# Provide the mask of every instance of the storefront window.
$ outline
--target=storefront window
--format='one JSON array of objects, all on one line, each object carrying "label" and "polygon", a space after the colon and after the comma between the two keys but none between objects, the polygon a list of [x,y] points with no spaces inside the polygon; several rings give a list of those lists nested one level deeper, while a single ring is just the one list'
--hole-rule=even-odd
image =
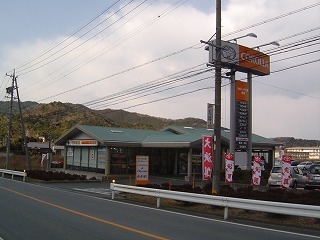
[{"label": "storefront window", "polygon": [[[201,151],[194,151],[192,155],[192,168],[191,173],[194,174],[201,174],[202,170],[202,158]],[[183,175],[187,175],[188,173],[188,153],[184,152],[180,152],[179,156],[178,167],[178,173]]]},{"label": "storefront window", "polygon": [[129,158],[128,157],[128,150],[125,148],[120,148],[112,147],[111,149],[110,147],[111,154],[110,165],[110,169],[111,173],[116,174],[132,174],[134,170],[135,162],[135,161]]}]

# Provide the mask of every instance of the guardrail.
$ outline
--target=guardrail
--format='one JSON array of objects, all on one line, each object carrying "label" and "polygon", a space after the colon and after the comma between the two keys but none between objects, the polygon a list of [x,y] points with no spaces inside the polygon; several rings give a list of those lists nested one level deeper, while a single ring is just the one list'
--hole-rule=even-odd
[{"label": "guardrail", "polygon": [[4,174],[7,174],[12,176],[11,178],[13,179],[15,175],[20,176],[21,176],[23,177],[23,181],[25,181],[27,174],[26,172],[17,171],[4,169],[0,169],[0,173],[2,173],[2,177],[4,177]]},{"label": "guardrail", "polygon": [[297,204],[293,204],[278,202],[262,201],[258,200],[244,199],[228,197],[208,195],[174,191],[148,188],[132,186],[119,184],[111,183],[110,188],[112,191],[112,200],[115,196],[115,192],[123,192],[143,195],[157,197],[157,208],[161,207],[160,206],[160,199],[163,198],[175,200],[180,201],[188,202],[211,205],[217,206],[224,207],[224,219],[227,220],[228,218],[228,208],[234,208],[257,211],[281,214],[316,218],[320,218],[320,206],[308,205]]}]

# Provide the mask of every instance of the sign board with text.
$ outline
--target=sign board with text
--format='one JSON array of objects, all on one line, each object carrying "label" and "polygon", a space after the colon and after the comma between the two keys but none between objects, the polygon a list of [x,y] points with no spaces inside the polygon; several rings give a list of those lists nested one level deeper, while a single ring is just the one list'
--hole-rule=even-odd
[{"label": "sign board with text", "polygon": [[136,155],[136,185],[145,185],[149,183],[149,156],[142,156],[138,155],[137,157]]},{"label": "sign board with text", "polygon": [[[250,72],[256,75],[262,76],[270,74],[270,56],[265,54],[261,52],[247,47],[233,43],[225,41],[221,41],[221,55],[222,67],[230,68],[234,68],[236,71],[245,72],[245,73]],[[215,41],[212,41],[213,46],[209,46],[209,62],[214,63],[216,58],[215,53]]]},{"label": "sign board with text", "polygon": [[235,147],[236,151],[247,151],[248,149],[248,137],[249,133],[248,130],[249,116],[248,112],[249,104],[249,99],[248,82],[237,81],[235,82],[236,86],[236,100],[235,117],[236,123],[235,127],[236,135],[236,143]]},{"label": "sign board with text", "polygon": [[203,136],[202,147],[202,162],[203,180],[211,180],[211,176],[213,167],[213,137],[209,135],[210,136]]}]

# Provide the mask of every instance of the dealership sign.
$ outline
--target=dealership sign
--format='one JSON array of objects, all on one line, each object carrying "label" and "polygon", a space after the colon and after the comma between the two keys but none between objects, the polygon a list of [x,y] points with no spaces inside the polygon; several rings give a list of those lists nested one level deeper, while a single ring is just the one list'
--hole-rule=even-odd
[{"label": "dealership sign", "polygon": [[99,143],[95,140],[67,140],[66,145],[69,146],[97,146],[98,144]]},{"label": "dealership sign", "polygon": [[[270,56],[267,55],[259,51],[237,44],[224,41],[221,41],[221,57],[222,67],[230,68],[234,68],[236,71],[245,72],[245,73],[250,72],[256,75],[262,76],[270,74]],[[216,53],[215,49],[216,49],[215,41],[211,41],[213,46],[209,46],[209,62],[214,63],[216,57]]]}]

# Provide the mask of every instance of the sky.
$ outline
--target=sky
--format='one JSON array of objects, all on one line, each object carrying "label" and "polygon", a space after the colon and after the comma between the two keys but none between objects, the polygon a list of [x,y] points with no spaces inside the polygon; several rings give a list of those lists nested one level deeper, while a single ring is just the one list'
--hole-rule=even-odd
[{"label": "sky", "polygon": [[[180,119],[190,117],[207,119],[207,103],[214,103],[214,70],[208,65],[209,54],[200,40],[208,41],[216,32],[216,2],[211,0],[112,0],[108,1],[98,0],[92,1],[82,0],[54,1],[32,0],[0,1],[0,101],[7,101],[6,87],[10,87],[13,73],[17,76],[18,89],[21,101],[35,101],[41,103],[49,103],[55,101],[82,104],[93,109],[121,109],[132,112],[170,119]],[[246,37],[238,39],[236,43],[252,48],[275,41],[281,46],[268,45],[260,47],[260,51],[270,55],[270,76],[253,76],[252,90],[253,110],[253,132],[264,137],[290,137],[315,140],[320,140],[320,1],[312,0],[229,0],[222,2],[222,40],[227,41],[240,37],[252,32],[256,34],[257,38]],[[221,126],[230,128],[230,79],[223,77],[221,93],[222,101]],[[236,80],[246,81],[246,74],[237,72]],[[228,69],[222,69],[224,77]]]}]

